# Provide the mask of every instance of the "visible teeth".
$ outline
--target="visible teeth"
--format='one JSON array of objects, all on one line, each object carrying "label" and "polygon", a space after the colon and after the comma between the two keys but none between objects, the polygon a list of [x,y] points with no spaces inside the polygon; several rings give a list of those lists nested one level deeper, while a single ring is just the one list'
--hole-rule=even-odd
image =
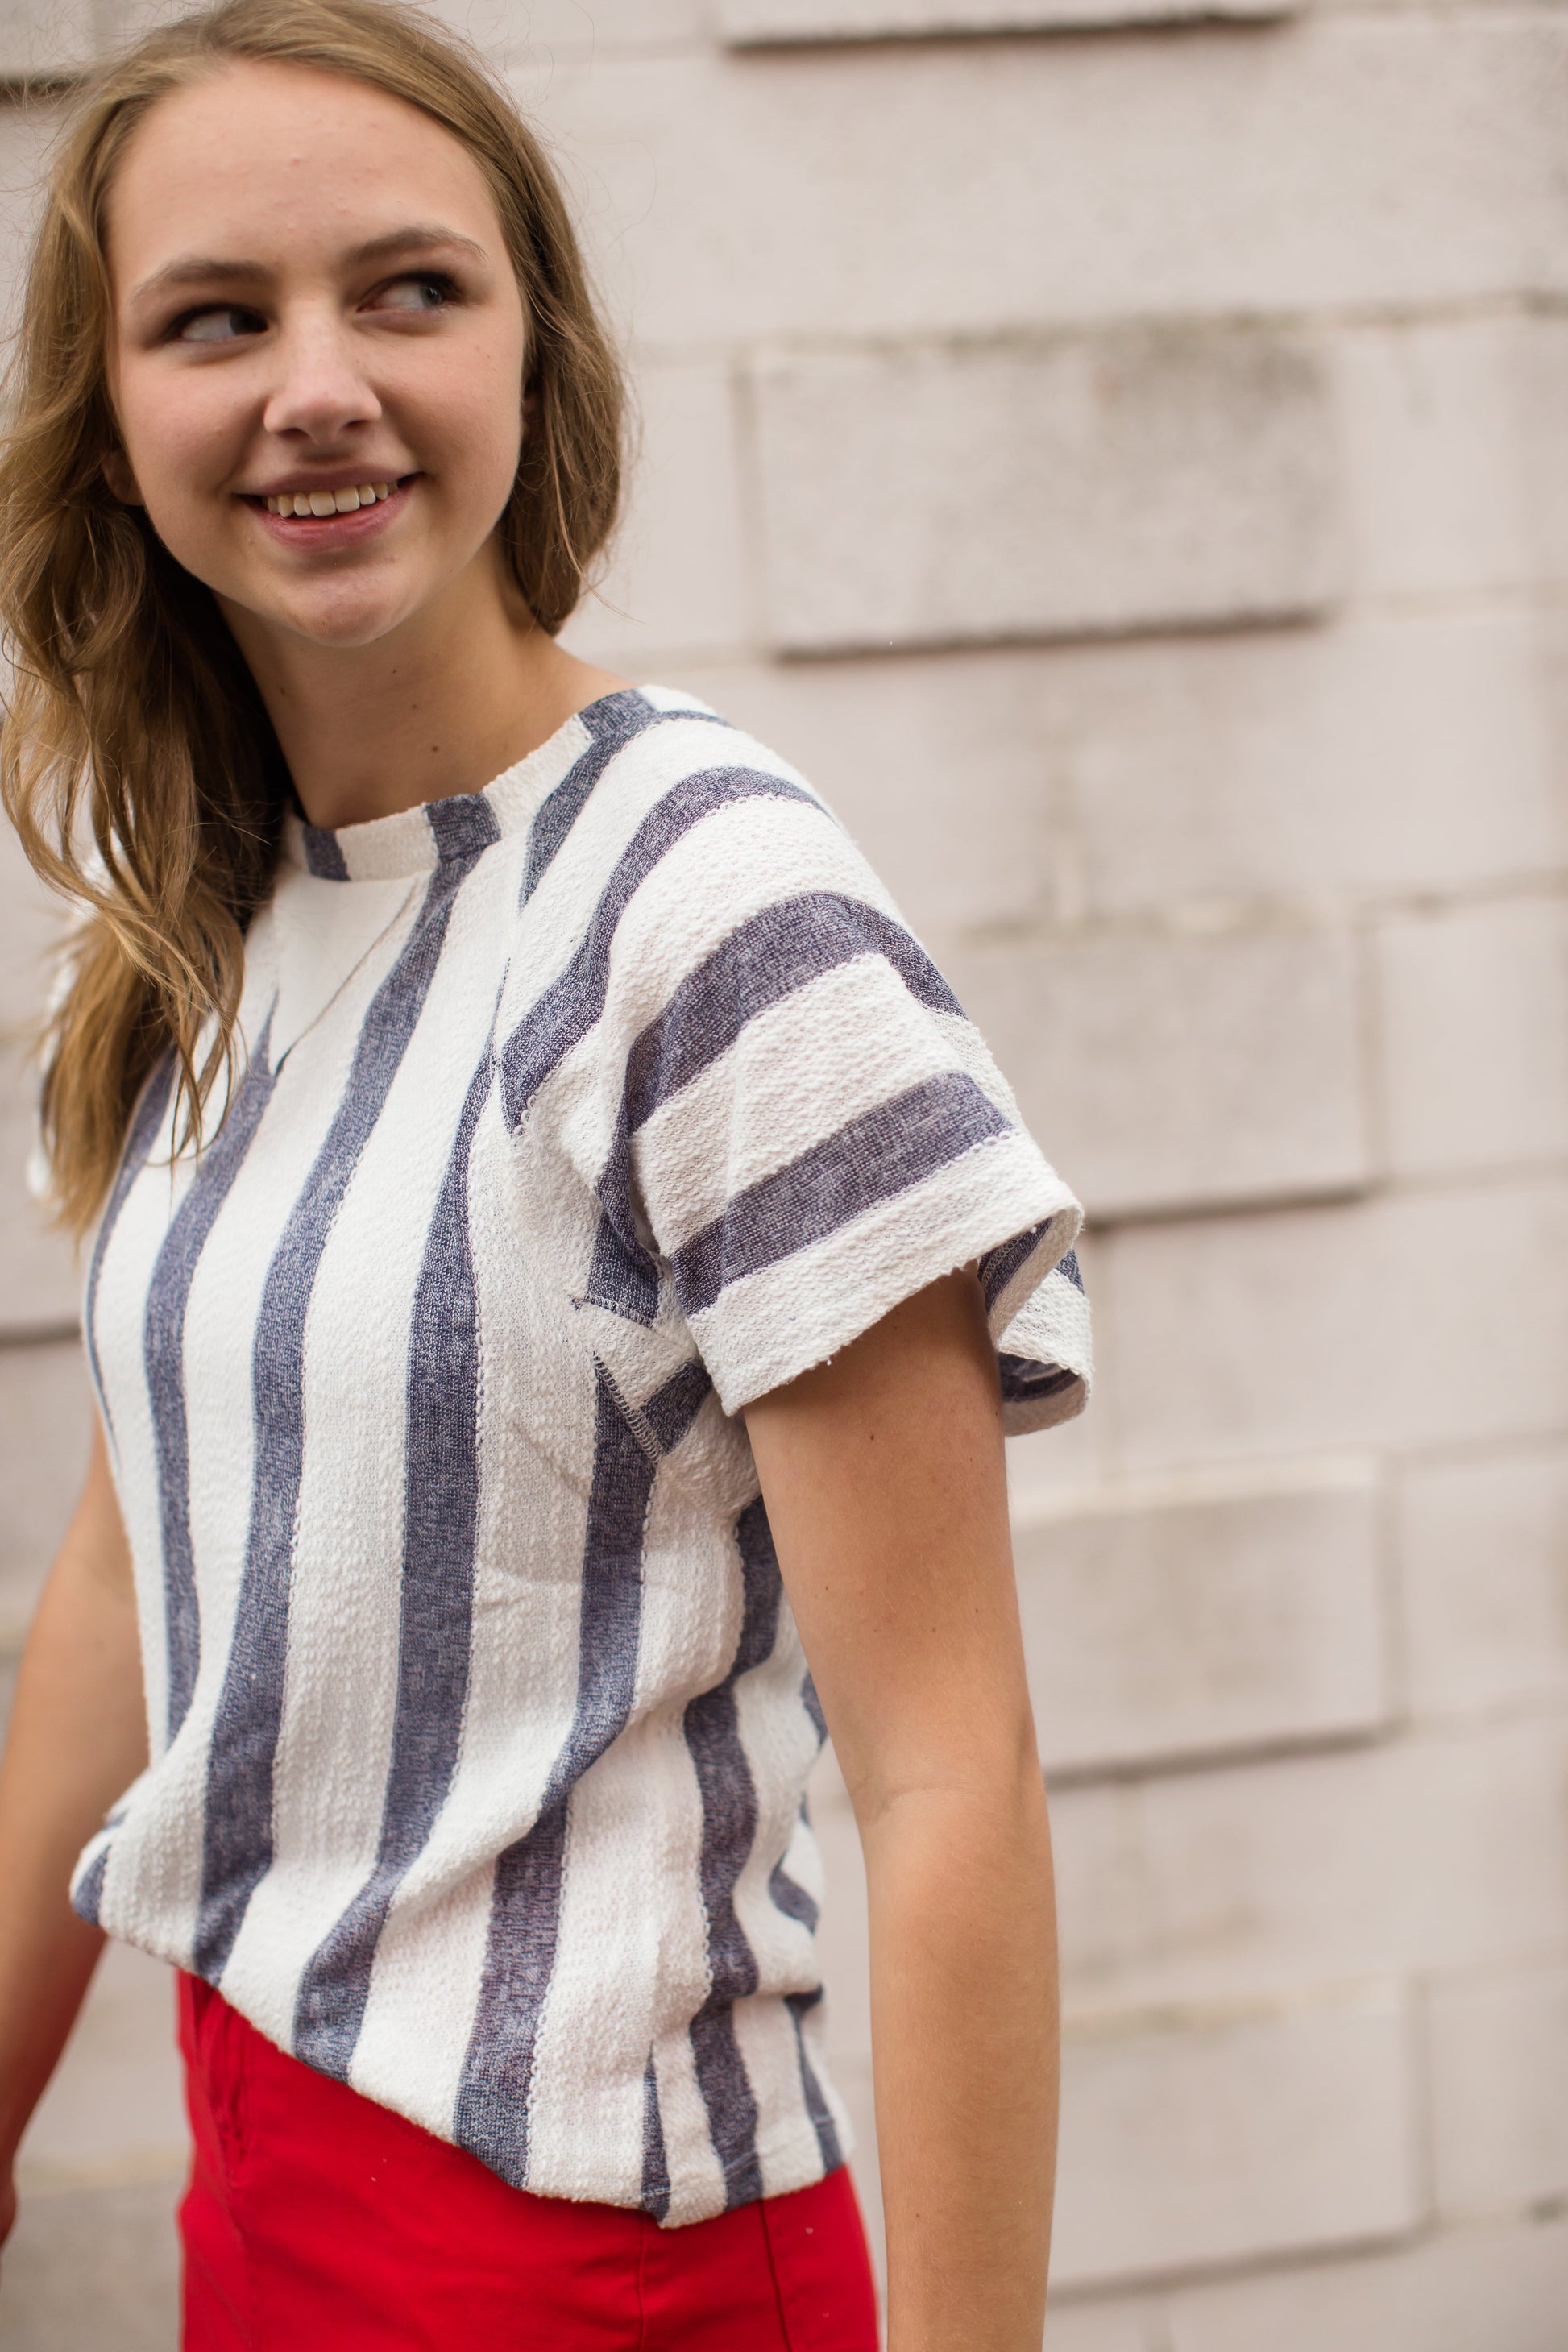
[{"label": "visible teeth", "polygon": [[283,493],[268,496],[264,502],[268,510],[285,518],[306,517],[324,518],[338,513],[347,513],[391,497],[394,485],[385,481],[342,489],[335,492]]}]

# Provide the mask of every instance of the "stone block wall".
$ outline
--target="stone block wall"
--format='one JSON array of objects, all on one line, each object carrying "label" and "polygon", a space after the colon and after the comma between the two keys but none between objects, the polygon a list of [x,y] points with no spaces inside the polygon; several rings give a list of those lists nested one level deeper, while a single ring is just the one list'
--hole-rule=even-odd
[{"label": "stone block wall", "polygon": [[[1068,2021],[1052,2352],[1563,2352],[1568,2320],[1568,16],[1539,0],[449,0],[556,142],[638,389],[643,453],[617,561],[570,640],[629,676],[688,685],[778,744],[833,800],[991,1036],[1045,1144],[1087,1199],[1101,1377],[1084,1423],[1014,1448],[1017,1551],[1033,1688],[1054,1796]],[[116,1955],[29,2148],[34,2195],[0,2294],[7,2345],[172,2344],[168,2210],[181,2151],[161,1972]],[[15,1055],[0,1099],[0,1646],[11,1655],[86,1444],[71,1269],[20,1192],[26,1102]],[[0,16],[0,214],[12,254],[59,75],[114,32],[108,0],[47,11],[17,0]],[[861,1889],[853,1826],[829,1759],[816,1800],[830,1870],[830,2023],[876,2210]],[[14,861],[0,868],[0,1005],[26,1011],[47,926]]]}]

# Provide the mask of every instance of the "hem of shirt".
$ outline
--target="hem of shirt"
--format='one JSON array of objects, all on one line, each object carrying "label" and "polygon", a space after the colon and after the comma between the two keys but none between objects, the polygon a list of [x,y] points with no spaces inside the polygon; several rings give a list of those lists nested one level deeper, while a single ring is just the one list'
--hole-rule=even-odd
[{"label": "hem of shirt", "polygon": [[1034,1254],[990,1307],[990,1327],[1000,1359],[1015,1359],[1020,1368],[1057,1373],[1058,1378],[1035,1391],[1008,1394],[1004,1381],[1003,1424],[1006,1436],[1026,1434],[1066,1423],[1085,1410],[1092,1387],[1093,1352],[1090,1308],[1081,1287],[1059,1271],[1061,1252],[1055,1247],[1055,1234],[1047,1228],[1037,1247],[1050,1253],[1046,1271],[1038,1273]]},{"label": "hem of shirt", "polygon": [[[744,1315],[747,1290],[777,1272],[771,1267],[731,1285],[691,1326],[725,1412],[733,1416],[757,1399],[833,1358],[908,1297],[1037,1226],[1047,1228],[1028,1264],[1026,1285],[1009,1286],[1006,1312],[1008,1323],[1072,1245],[1082,1227],[1082,1207],[1053,1171],[1044,1171],[1032,1144],[1027,1147],[1032,1166],[1002,1174],[982,1206],[967,1201],[944,1205],[939,1194],[952,1185],[949,1171],[937,1178],[930,1222],[886,1256],[862,1287],[824,1307],[802,1331],[783,1336],[768,1352],[736,1372],[715,1366],[702,1327],[712,1318]],[[829,1235],[795,1255],[804,1274],[811,1256],[830,1251],[841,1237]],[[1010,1155],[1010,1137],[982,1144],[964,1158]],[[1068,1396],[1052,1418],[1068,1418],[1077,1408]],[[987,1315],[993,1344],[999,1348],[1003,1333]]]},{"label": "hem of shirt", "polygon": [[[727,2186],[737,2174],[763,2172],[770,2183],[759,2196],[742,2200],[742,2204],[761,2202],[815,2186],[847,2163],[854,2149],[853,2137],[847,2128],[839,2129],[839,2164],[827,2168],[814,2125],[795,2125],[721,2168],[720,2177]],[[708,2196],[683,2203],[676,2185],[672,2184],[670,2208],[658,2223],[662,2231],[693,2226],[731,2209],[727,2197],[717,2202]],[[560,2193],[542,2189],[535,2193]]]},{"label": "hem of shirt", "polygon": [[[834,2097],[833,2122],[840,2154],[838,2166],[826,2167],[816,2128],[809,2119],[791,2121],[772,2137],[760,2137],[745,2154],[717,2169],[725,2192],[737,2174],[762,2172],[769,2181],[762,2195],[772,2199],[816,2185],[847,2162],[855,2150],[855,2137],[840,2101]],[[547,2174],[531,2175],[524,2189],[488,2163],[484,2168],[521,2193],[569,2202],[608,2204],[627,2212],[647,2211],[639,2200],[619,2194],[614,2186],[576,2178],[569,2183],[552,2180]],[[189,1951],[178,1939],[100,1920],[96,1922],[108,1936],[205,1983],[229,2001],[220,1984],[195,1968]],[[727,2193],[711,2194],[714,2175],[683,2195],[679,2181],[671,2181],[669,2208],[658,2223],[662,2230],[687,2227],[732,2210]],[[350,2083],[357,2094],[448,2146],[459,2146],[449,2130]],[[238,2002],[230,2002],[251,2028],[283,2054],[309,2067],[311,2063]],[[106,1844],[118,1822],[97,1833],[80,1858],[84,1864]]]},{"label": "hem of shirt", "polygon": [[1081,1374],[1075,1374],[1069,1382],[1045,1398],[1023,1400],[1004,1400],[1002,1417],[1004,1437],[1029,1435],[1063,1424],[1079,1417],[1087,1407],[1090,1392],[1089,1384]]}]

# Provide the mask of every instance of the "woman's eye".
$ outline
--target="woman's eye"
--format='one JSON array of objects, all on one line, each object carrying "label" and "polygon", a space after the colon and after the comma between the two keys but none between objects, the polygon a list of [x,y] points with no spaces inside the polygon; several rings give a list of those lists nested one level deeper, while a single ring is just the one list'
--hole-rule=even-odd
[{"label": "woman's eye", "polygon": [[449,306],[456,297],[457,289],[452,280],[440,274],[400,278],[379,289],[374,299],[374,307],[407,312],[432,313]]},{"label": "woman's eye", "polygon": [[265,331],[266,322],[255,312],[237,306],[213,307],[193,313],[177,323],[174,332],[177,340],[198,343],[216,343],[255,335]]}]

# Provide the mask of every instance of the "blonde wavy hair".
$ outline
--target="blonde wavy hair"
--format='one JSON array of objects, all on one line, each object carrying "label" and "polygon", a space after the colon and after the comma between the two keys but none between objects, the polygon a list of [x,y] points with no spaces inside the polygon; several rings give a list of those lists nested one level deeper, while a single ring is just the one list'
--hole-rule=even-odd
[{"label": "blonde wavy hair", "polygon": [[181,1146],[199,1147],[207,1097],[233,1058],[246,925],[268,889],[289,780],[258,693],[210,593],[172,560],[140,509],[121,504],[105,480],[104,457],[120,446],[107,374],[112,310],[105,253],[105,207],[128,138],[161,97],[238,60],[290,61],[366,83],[420,108],[465,144],[490,184],[530,323],[530,425],[500,533],[522,597],[540,626],[553,635],[574,607],[616,518],[621,472],[622,377],[597,318],[563,196],[543,151],[479,56],[399,0],[228,0],[147,35],[105,68],[84,92],[50,173],[9,381],[8,429],[0,457],[0,628],[10,671],[0,743],[0,796],[35,869],[85,915],[43,1043],[42,1130],[59,1221],[80,1234],[109,1192],[136,1098],[153,1068],[170,1052],[175,1059]]}]

